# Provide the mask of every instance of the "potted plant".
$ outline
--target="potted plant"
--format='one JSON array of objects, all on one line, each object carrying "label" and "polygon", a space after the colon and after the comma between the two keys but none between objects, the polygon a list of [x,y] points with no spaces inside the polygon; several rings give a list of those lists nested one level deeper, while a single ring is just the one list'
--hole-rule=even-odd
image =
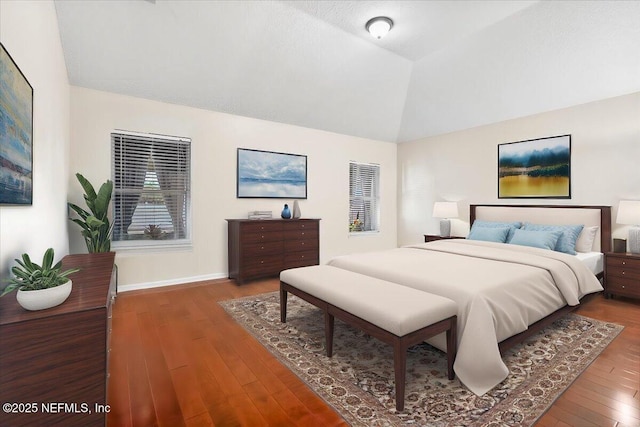
[{"label": "potted plant", "polygon": [[74,222],[79,225],[82,229],[81,233],[84,238],[89,253],[106,252],[110,252],[112,226],[109,221],[108,214],[113,188],[113,182],[109,180],[102,184],[97,194],[91,183],[81,174],[77,172],[76,177],[85,191],[84,198],[89,211],[86,210],[72,203],[68,203],[69,207],[78,214],[80,218],[69,218]]},{"label": "potted plant", "polygon": [[18,266],[13,266],[11,270],[15,277],[11,278],[9,283],[0,296],[4,296],[17,288],[17,301],[22,307],[28,310],[39,310],[53,307],[59,305],[67,299],[72,289],[72,280],[67,276],[80,270],[72,269],[61,271],[62,262],[53,265],[54,253],[53,248],[48,248],[43,257],[42,266],[32,262],[28,254],[22,254],[22,260],[16,259]]}]

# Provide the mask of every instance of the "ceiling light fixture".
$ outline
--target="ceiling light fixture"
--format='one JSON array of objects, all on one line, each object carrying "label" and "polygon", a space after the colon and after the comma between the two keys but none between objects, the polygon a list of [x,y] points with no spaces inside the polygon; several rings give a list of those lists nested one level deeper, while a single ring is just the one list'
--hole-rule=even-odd
[{"label": "ceiling light fixture", "polygon": [[380,39],[384,37],[390,30],[393,26],[393,21],[387,17],[379,16],[371,19],[366,23],[365,27],[368,32],[375,38]]}]

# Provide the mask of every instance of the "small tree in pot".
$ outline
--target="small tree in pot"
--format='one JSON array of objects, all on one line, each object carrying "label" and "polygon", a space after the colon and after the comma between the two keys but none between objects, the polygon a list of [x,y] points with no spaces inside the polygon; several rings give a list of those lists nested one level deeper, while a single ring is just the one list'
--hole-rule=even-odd
[{"label": "small tree in pot", "polygon": [[102,184],[97,194],[91,183],[81,174],[77,172],[76,177],[85,191],[84,198],[89,211],[86,210],[72,203],[68,203],[69,208],[76,212],[80,218],[69,218],[74,222],[79,225],[82,229],[81,233],[84,238],[89,253],[106,252],[110,252],[110,248],[112,228],[108,217],[109,205],[111,200],[113,188],[113,182],[109,180]]}]

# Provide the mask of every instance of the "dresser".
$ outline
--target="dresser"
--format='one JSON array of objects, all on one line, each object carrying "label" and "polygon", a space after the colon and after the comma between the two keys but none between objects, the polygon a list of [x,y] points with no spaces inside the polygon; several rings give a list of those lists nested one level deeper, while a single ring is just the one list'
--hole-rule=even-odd
[{"label": "dresser", "polygon": [[73,288],[67,300],[57,307],[39,311],[25,311],[16,301],[15,292],[0,298],[0,400],[3,404],[3,410],[0,414],[0,426],[105,426],[107,408],[106,395],[111,311],[116,295],[116,270],[114,266],[115,253],[71,255],[63,258],[63,269],[80,268],[79,272],[72,274]]},{"label": "dresser", "polygon": [[610,253],[605,253],[604,281],[605,289],[605,296],[609,296],[616,295],[634,298],[640,298],[640,255],[627,253]]},{"label": "dresser", "polygon": [[228,225],[228,256],[229,278],[234,279],[239,283],[258,278],[278,276],[283,269],[313,265],[317,265],[319,261],[319,219],[274,219],[260,220],[238,219],[227,219]]}]

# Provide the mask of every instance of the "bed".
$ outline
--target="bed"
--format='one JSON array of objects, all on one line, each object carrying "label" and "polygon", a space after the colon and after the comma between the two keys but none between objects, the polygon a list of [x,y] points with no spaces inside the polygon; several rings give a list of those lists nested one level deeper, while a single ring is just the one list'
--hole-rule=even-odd
[{"label": "bed", "polygon": [[[337,257],[329,261],[330,265],[447,297],[458,303],[458,353],[454,367],[459,380],[477,395],[482,395],[500,383],[509,373],[501,358],[501,353],[576,307],[584,297],[602,291],[600,282],[602,253],[611,250],[611,219],[610,206],[471,205],[470,210],[470,222],[477,220],[495,222],[517,221],[544,225],[580,224],[587,228],[597,227],[593,242],[587,255],[570,255],[552,250],[502,243],[462,239],[443,240],[406,246],[392,250],[364,253]],[[446,348],[443,336],[437,336],[427,342],[442,350]]]}]

